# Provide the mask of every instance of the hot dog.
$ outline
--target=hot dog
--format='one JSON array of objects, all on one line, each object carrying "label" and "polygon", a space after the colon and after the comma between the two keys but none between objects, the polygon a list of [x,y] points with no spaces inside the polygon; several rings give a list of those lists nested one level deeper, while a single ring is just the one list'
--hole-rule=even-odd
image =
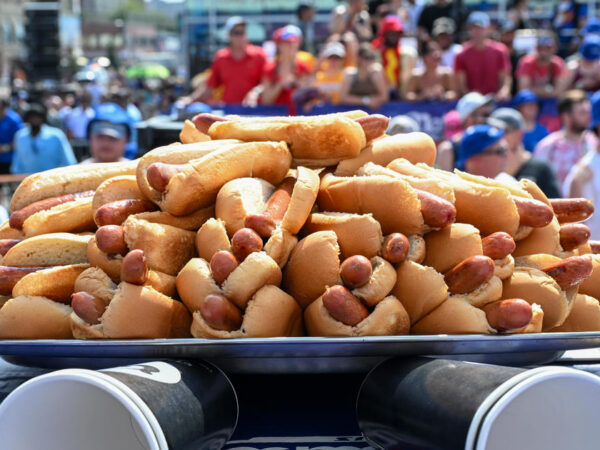
[{"label": "hot dog", "polygon": [[484,283],[491,279],[494,273],[494,263],[492,259],[488,257],[479,255],[475,255],[466,259],[445,274],[444,279],[450,292],[454,294],[462,294],[472,292]]},{"label": "hot dog", "polygon": [[588,242],[591,248],[592,253],[595,254],[600,254],[600,241],[596,240],[589,240]]},{"label": "hot dog", "polygon": [[594,212],[594,206],[591,201],[584,198],[570,198],[566,199],[550,199],[551,205],[558,220],[561,224],[565,223],[578,222],[588,219]]},{"label": "hot dog", "polygon": [[230,251],[222,250],[214,253],[210,261],[210,267],[213,278],[217,284],[221,285],[229,275],[239,264],[235,256]]},{"label": "hot dog", "polygon": [[589,227],[583,224],[575,223],[569,223],[560,226],[560,243],[563,249],[567,251],[573,250],[588,241],[591,234]]},{"label": "hot dog", "polygon": [[199,310],[201,315],[208,325],[217,330],[232,331],[239,329],[242,323],[242,315],[239,309],[223,296],[218,294],[212,294],[207,296],[201,301]]},{"label": "hot dog", "polygon": [[515,241],[513,239],[508,233],[502,232],[497,232],[489,235],[482,239],[482,247],[484,255],[494,260],[499,260],[503,259],[514,251],[516,247]]},{"label": "hot dog", "polygon": [[593,267],[590,257],[584,256],[576,256],[574,257],[570,257],[542,269],[542,271],[552,277],[559,285],[561,289],[566,290],[579,284],[591,275]]},{"label": "hot dog", "polygon": [[266,238],[270,237],[277,224],[283,219],[291,199],[292,192],[296,181],[294,178],[285,178],[271,196],[266,204],[263,212],[259,214],[253,214],[246,216],[244,223],[245,227],[255,230],[261,237]]},{"label": "hot dog", "polygon": [[11,295],[13,288],[18,281],[26,275],[33,272],[45,269],[48,267],[22,267],[0,266],[0,295]]},{"label": "hot dog", "polygon": [[486,315],[486,318],[491,327],[500,332],[521,328],[527,325],[531,321],[533,314],[532,307],[527,301],[520,299],[506,299],[490,303],[482,307]]},{"label": "hot dog", "polygon": [[381,250],[382,257],[391,263],[398,264],[406,260],[410,249],[409,239],[401,233],[393,233],[385,237]]},{"label": "hot dog", "polygon": [[93,295],[85,291],[81,291],[73,294],[72,296],[71,305],[76,315],[87,323],[91,325],[99,324],[101,316],[103,315],[106,309],[106,305],[104,301]]},{"label": "hot dog", "polygon": [[347,325],[352,326],[356,325],[366,318],[369,314],[366,308],[346,287],[338,285],[328,288],[322,296],[323,304],[331,316],[335,319]]},{"label": "hot dog", "polygon": [[141,285],[145,284],[148,277],[148,266],[143,250],[130,250],[124,257],[121,267],[121,281],[127,282],[132,284]]},{"label": "hot dog", "polygon": [[94,220],[98,226],[111,225],[121,225],[126,220],[129,215],[145,212],[154,211],[158,209],[156,205],[148,200],[134,199],[128,199],[126,200],[120,200],[108,203],[98,208],[95,214]]},{"label": "hot dog", "polygon": [[208,134],[209,127],[215,122],[226,121],[231,120],[227,118],[208,113],[200,113],[192,118],[192,121],[198,130],[203,133]]},{"label": "hot dog", "polygon": [[253,230],[249,228],[242,228],[234,234],[231,240],[231,244],[232,252],[239,261],[243,261],[250,253],[261,251],[263,247],[263,242],[259,235]]},{"label": "hot dog", "polygon": [[152,164],[148,167],[146,175],[149,185],[158,192],[164,192],[173,176],[184,171],[187,165],[183,164],[168,164],[157,162]]},{"label": "hot dog", "polygon": [[340,267],[340,275],[344,283],[348,288],[353,289],[362,286],[368,282],[372,274],[372,266],[370,261],[366,257],[359,255],[355,255],[344,260]]},{"label": "hot dog", "polygon": [[0,242],[0,255],[3,256],[8,252],[8,250],[21,241],[20,239],[1,239]]},{"label": "hot dog", "polygon": [[456,207],[449,202],[435,195],[425,191],[420,190],[416,190],[421,204],[421,212],[425,223],[434,228],[442,228],[454,222],[456,215]]},{"label": "hot dog", "polygon": [[105,253],[111,255],[117,255],[119,254],[124,255],[129,251],[125,240],[125,236],[123,227],[116,225],[106,225],[99,228],[96,232],[96,243],[99,249]]},{"label": "hot dog", "polygon": [[512,196],[513,200],[517,208],[521,225],[537,228],[547,226],[551,221],[554,214],[552,210],[549,206],[538,200],[515,196]]}]

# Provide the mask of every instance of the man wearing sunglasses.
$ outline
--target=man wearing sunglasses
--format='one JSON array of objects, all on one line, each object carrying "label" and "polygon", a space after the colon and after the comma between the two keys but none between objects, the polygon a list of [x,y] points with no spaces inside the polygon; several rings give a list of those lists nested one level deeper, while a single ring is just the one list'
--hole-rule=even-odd
[{"label": "man wearing sunglasses", "polygon": [[494,178],[506,170],[506,161],[507,144],[504,138],[504,131],[487,124],[481,124],[469,127],[465,132],[461,141],[459,152],[459,158],[457,162],[457,167],[471,174]]}]

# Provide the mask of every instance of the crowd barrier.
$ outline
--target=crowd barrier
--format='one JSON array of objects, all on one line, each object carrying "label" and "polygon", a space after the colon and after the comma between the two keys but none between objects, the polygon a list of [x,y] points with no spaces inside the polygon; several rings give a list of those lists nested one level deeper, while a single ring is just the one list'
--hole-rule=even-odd
[{"label": "crowd barrier", "polygon": [[[443,115],[455,108],[456,102],[427,101],[425,102],[387,102],[380,109],[367,111],[393,117],[397,115],[408,115],[417,121],[421,130],[429,134],[437,141],[443,138]],[[223,109],[223,113],[251,116],[268,116],[272,115],[283,116],[287,115],[287,107],[282,105],[260,105],[256,107],[249,107],[241,105],[226,105]],[[557,130],[560,126],[557,113],[555,99],[540,100],[540,121],[551,131]],[[312,115],[340,112],[359,108],[366,109],[362,106],[352,105],[335,105],[328,104],[317,106],[308,111],[302,113]],[[496,104],[498,107],[511,106],[510,102]]]}]

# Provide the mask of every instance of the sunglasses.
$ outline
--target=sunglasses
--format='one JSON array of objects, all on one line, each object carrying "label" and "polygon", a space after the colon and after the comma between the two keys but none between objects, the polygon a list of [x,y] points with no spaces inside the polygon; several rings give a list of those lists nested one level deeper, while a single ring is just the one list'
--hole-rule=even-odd
[{"label": "sunglasses", "polygon": [[232,30],[229,35],[240,36],[245,34],[245,29],[239,29],[235,30]]},{"label": "sunglasses", "polygon": [[480,153],[480,155],[488,156],[489,155],[501,156],[505,155],[507,151],[507,145],[503,145],[495,149],[486,150],[486,151]]}]

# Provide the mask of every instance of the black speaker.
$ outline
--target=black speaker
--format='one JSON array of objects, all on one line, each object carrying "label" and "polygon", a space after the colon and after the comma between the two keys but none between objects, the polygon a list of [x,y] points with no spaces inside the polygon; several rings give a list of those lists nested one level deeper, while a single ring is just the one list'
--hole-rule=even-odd
[{"label": "black speaker", "polygon": [[58,1],[26,2],[25,9],[26,22],[25,31],[25,42],[28,52],[28,62],[27,66],[28,78],[33,81],[37,81],[49,79],[55,80],[59,78],[60,50],[59,25],[59,16],[60,4]]}]

